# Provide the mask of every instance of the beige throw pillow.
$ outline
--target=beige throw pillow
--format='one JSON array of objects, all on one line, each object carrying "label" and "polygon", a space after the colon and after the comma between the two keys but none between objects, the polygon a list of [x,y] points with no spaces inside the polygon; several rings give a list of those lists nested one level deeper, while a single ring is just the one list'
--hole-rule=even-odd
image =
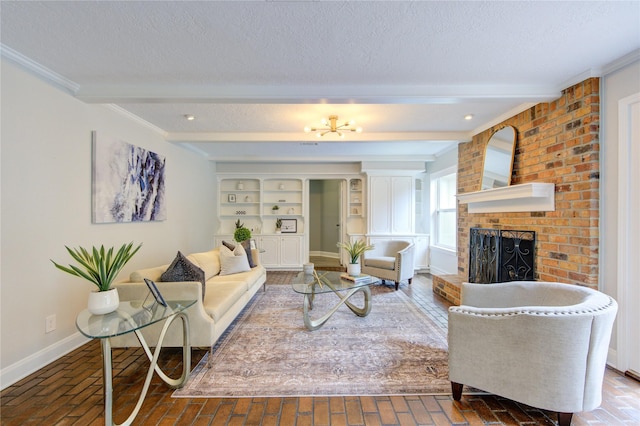
[{"label": "beige throw pillow", "polygon": [[245,250],[239,243],[232,252],[226,245],[220,245],[220,258],[221,268],[220,275],[229,275],[237,273],[246,272],[251,270],[246,254]]}]

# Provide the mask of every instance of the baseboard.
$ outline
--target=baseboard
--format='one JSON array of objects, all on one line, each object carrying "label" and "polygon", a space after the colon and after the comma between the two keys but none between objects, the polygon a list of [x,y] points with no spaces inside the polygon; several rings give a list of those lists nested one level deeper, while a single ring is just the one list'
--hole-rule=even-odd
[{"label": "baseboard", "polygon": [[309,256],[318,256],[332,258],[339,259],[339,253],[326,252],[322,251],[311,251],[310,253],[309,251]]},{"label": "baseboard", "polygon": [[440,269],[431,265],[429,268],[429,273],[430,271],[431,275],[449,275],[450,273],[442,269]]},{"label": "baseboard", "polygon": [[607,357],[607,365],[608,365],[613,368],[618,369],[618,363],[617,350],[611,347],[609,347]]},{"label": "baseboard", "polygon": [[55,343],[19,361],[0,370],[0,390],[3,390],[20,380],[63,356],[88,342],[89,339],[77,332],[70,336]]}]

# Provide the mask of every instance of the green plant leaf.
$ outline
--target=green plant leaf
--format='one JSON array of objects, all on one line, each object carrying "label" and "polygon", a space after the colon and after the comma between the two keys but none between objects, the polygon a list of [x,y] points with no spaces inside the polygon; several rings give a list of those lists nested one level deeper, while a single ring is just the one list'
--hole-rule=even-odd
[{"label": "green plant leaf", "polygon": [[138,245],[132,252],[133,242],[130,243],[122,245],[115,255],[113,246],[106,251],[103,244],[100,248],[94,247],[89,251],[82,247],[75,249],[65,246],[69,254],[79,265],[69,265],[66,267],[51,260],[55,267],[62,271],[75,276],[86,279],[96,285],[100,291],[107,291],[125,265],[138,251],[143,244]]}]

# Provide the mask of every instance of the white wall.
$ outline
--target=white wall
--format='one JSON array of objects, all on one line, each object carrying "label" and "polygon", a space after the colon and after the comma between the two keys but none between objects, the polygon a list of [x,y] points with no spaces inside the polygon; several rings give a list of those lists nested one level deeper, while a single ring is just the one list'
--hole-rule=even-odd
[{"label": "white wall", "polygon": [[[75,328],[75,315],[85,307],[91,284],[56,270],[49,259],[65,262],[69,259],[63,246],[119,245],[133,241],[144,245],[119,277],[123,279],[134,269],[172,261],[177,249],[189,252],[208,249],[213,243],[215,208],[215,165],[197,155],[166,142],[158,133],[104,106],[85,104],[3,60],[1,71],[1,206],[1,278],[0,285],[1,321],[0,384],[3,388],[83,342]],[[93,130],[151,150],[166,156],[166,178],[167,220],[162,222],[95,225],[91,223],[91,134]],[[45,335],[45,317],[54,314],[57,318],[57,329]]]}]

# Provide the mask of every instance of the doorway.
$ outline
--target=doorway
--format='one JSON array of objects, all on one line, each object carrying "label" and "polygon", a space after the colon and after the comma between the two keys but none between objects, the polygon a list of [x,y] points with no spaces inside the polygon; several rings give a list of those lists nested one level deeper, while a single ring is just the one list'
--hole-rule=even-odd
[{"label": "doorway", "polygon": [[341,268],[340,253],[336,243],[341,242],[342,232],[342,181],[338,179],[318,179],[309,181],[309,260],[318,268],[326,269],[331,268]]}]

